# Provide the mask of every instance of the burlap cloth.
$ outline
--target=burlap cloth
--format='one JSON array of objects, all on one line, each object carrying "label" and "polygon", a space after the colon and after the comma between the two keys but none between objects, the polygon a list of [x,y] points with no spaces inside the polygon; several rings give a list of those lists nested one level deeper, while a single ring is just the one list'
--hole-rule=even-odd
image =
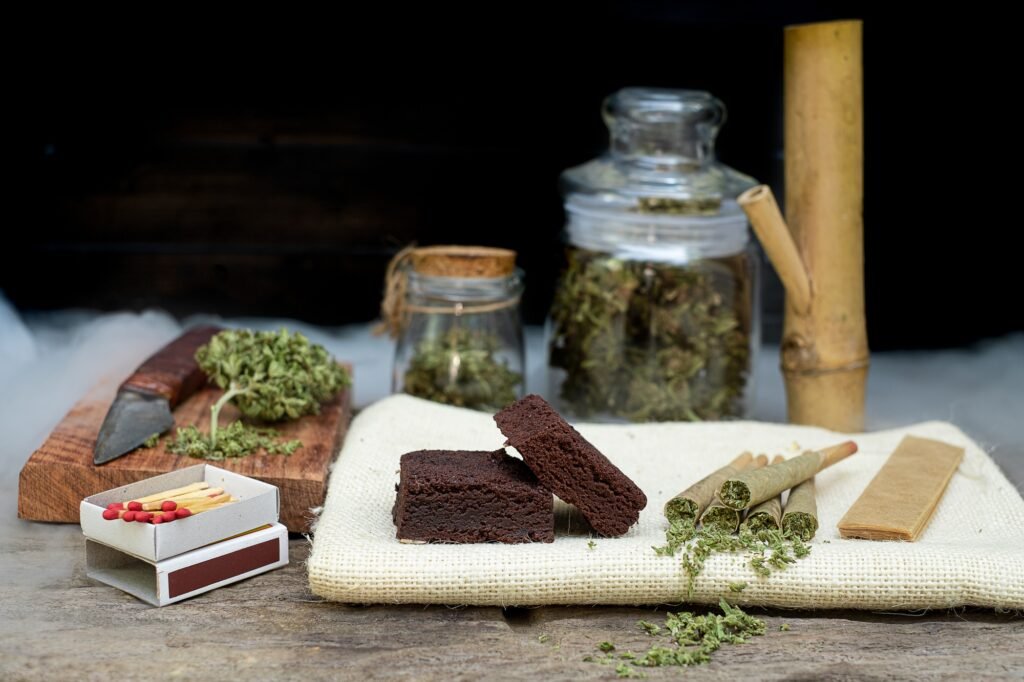
[{"label": "burlap cloth", "polygon": [[[312,592],[330,600],[363,603],[425,603],[459,605],[636,604],[682,602],[686,581],[678,557],[657,557],[651,546],[663,544],[666,522],[660,510],[666,499],[743,451],[789,454],[838,442],[845,437],[817,428],[747,422],[664,424],[626,426],[578,424],[577,428],[642,488],[650,500],[637,525],[621,539],[595,538],[593,549],[569,510],[561,504],[555,542],[523,545],[410,545],[397,542],[391,516],[400,454],[417,449],[497,449],[505,441],[489,415],[397,395],[374,404],[355,419],[332,474],[327,501],[316,529],[308,569]],[[991,459],[960,430],[948,423],[931,422],[854,437],[861,451],[817,477],[820,528],[809,557],[766,578],[755,575],[742,555],[716,555],[709,559],[690,602],[714,603],[724,595],[733,603],[800,608],[919,609],[968,605],[1024,610],[1024,501]],[[841,540],[835,525],[906,433],[965,446],[966,454],[929,526],[916,543]],[[728,584],[748,582],[743,593],[730,592]]]}]

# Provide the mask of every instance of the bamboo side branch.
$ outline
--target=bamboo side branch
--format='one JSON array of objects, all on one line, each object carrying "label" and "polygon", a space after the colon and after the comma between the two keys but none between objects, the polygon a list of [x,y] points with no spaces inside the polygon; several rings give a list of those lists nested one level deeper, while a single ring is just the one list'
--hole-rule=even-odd
[{"label": "bamboo side branch", "polygon": [[739,196],[738,202],[746,214],[759,240],[780,277],[793,310],[803,316],[809,312],[812,297],[811,286],[807,271],[796,245],[782,215],[771,189],[765,185],[759,185],[748,190]]}]

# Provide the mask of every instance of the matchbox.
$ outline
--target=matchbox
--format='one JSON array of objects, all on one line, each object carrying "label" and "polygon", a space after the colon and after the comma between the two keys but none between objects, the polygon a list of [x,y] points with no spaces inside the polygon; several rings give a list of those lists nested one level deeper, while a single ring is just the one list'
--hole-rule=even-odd
[{"label": "matchbox", "polygon": [[[86,497],[80,504],[80,521],[83,532],[88,538],[146,561],[158,562],[260,527],[277,522],[279,511],[279,491],[275,486],[207,464],[199,464]],[[221,489],[232,499],[231,503],[194,514],[171,523],[160,524],[128,522],[103,518],[108,505],[135,500],[173,489],[203,483],[209,484],[210,490]]]},{"label": "matchbox", "polygon": [[165,606],[288,564],[288,531],[283,525],[276,523],[269,526],[181,554],[159,562],[146,561],[92,539],[86,539],[86,572],[89,577],[122,590],[155,606]]}]

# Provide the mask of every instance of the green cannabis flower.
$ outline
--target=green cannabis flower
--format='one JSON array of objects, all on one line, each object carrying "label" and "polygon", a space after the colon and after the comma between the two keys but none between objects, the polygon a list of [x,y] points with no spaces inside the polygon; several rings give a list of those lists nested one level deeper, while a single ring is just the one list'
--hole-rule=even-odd
[{"label": "green cannabis flower", "polygon": [[216,449],[219,412],[228,401],[233,401],[244,417],[267,422],[294,419],[319,412],[321,404],[333,398],[341,389],[350,385],[349,372],[336,363],[322,346],[310,343],[304,335],[283,329],[275,333],[242,329],[221,331],[196,351],[196,360],[210,380],[226,392],[211,408],[211,423],[210,432],[211,448]]},{"label": "green cannabis flower", "polygon": [[220,430],[220,435],[215,444],[209,435],[202,433],[195,425],[177,429],[176,438],[168,443],[167,449],[170,453],[211,460],[221,460],[246,456],[261,449],[270,454],[290,455],[303,444],[299,440],[281,441],[277,440],[280,434],[275,429],[258,427],[247,425],[240,421],[236,421]]},{"label": "green cannabis flower", "polygon": [[499,341],[493,333],[451,326],[443,335],[425,338],[415,346],[408,368],[404,374],[403,391],[408,394],[441,403],[481,410],[497,411],[517,399],[516,388],[522,384],[523,375],[510,369],[505,361],[497,356]]},{"label": "green cannabis flower", "polygon": [[566,371],[559,395],[579,417],[602,413],[635,421],[712,420],[741,415],[750,361],[751,323],[751,288],[745,255],[701,260],[683,265],[627,260],[592,251],[572,249],[552,307],[552,333],[549,351],[549,365]]}]

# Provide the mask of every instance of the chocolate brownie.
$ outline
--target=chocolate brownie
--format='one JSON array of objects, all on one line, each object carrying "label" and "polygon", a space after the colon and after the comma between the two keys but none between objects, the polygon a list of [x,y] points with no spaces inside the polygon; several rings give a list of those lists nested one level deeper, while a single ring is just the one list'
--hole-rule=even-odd
[{"label": "chocolate brownie", "polygon": [[421,450],[401,456],[400,475],[393,515],[399,540],[463,543],[496,541],[505,543],[552,542],[554,537],[553,496],[521,461],[503,452]]},{"label": "chocolate brownie", "polygon": [[637,521],[639,513],[647,504],[646,496],[634,483],[571,426],[540,396],[529,395],[502,409],[494,418],[507,440],[522,456],[527,465],[542,483],[564,501],[576,506],[594,529],[601,534],[612,537],[622,535]]}]

